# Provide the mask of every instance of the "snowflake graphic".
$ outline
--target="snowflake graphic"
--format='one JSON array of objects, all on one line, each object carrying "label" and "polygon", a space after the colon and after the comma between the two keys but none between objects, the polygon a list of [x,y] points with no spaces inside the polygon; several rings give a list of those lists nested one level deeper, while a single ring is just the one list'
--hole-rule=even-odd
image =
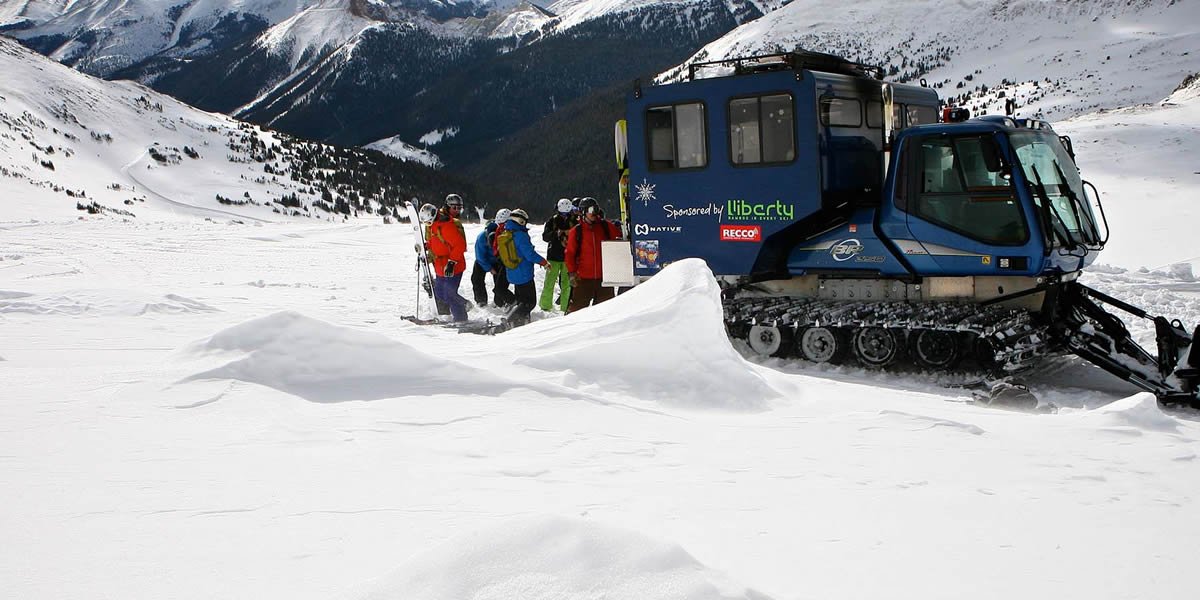
[{"label": "snowflake graphic", "polygon": [[656,199],[654,189],[655,191],[655,185],[650,183],[644,178],[642,183],[635,186],[637,190],[637,199],[643,202],[645,206],[648,206],[649,202]]}]

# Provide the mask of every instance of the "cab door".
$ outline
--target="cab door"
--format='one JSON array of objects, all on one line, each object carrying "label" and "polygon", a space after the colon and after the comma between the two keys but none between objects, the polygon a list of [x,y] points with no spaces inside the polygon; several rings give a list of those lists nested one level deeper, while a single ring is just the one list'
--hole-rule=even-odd
[{"label": "cab door", "polygon": [[1028,275],[1040,272],[1042,265],[1041,245],[1031,233],[1033,215],[1022,203],[1012,180],[1010,162],[1003,157],[1002,148],[991,132],[955,134],[934,134],[913,138],[906,143],[904,161],[906,188],[903,192],[907,225],[913,239],[896,243],[920,275]]}]

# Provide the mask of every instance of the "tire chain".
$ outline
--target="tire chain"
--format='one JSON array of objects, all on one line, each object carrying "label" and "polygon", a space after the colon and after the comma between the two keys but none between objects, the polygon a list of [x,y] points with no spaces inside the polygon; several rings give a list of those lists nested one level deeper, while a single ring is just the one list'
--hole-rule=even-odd
[{"label": "tire chain", "polygon": [[818,326],[851,329],[874,327],[912,331],[923,329],[971,334],[989,344],[994,353],[992,368],[1009,373],[1030,368],[1039,359],[1053,351],[1047,326],[1037,321],[1034,314],[1027,310],[963,303],[939,302],[918,303],[908,302],[847,302],[795,297],[770,296],[725,299],[723,303],[727,329],[732,332],[744,331],[755,325],[768,325],[797,332],[807,327]]}]

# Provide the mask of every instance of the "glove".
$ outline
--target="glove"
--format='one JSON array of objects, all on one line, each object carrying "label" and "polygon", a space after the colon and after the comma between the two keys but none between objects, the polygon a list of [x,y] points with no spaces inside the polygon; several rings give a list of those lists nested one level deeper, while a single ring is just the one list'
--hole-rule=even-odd
[{"label": "glove", "polygon": [[541,266],[543,268],[547,268],[548,266],[548,261],[544,260],[538,265]]},{"label": "glove", "polygon": [[576,273],[570,273],[569,276],[570,285],[573,287],[578,287],[579,278]]},{"label": "glove", "polygon": [[452,260],[451,260],[446,263],[443,273],[444,277],[453,277],[454,273],[457,262]]}]

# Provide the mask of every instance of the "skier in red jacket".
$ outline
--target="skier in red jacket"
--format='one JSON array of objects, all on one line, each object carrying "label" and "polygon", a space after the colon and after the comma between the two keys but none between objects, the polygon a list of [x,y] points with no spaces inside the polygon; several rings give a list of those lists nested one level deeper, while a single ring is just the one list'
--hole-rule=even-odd
[{"label": "skier in red jacket", "polygon": [[621,238],[621,233],[617,225],[604,219],[603,213],[594,198],[584,198],[579,205],[582,216],[580,223],[573,228],[568,236],[565,257],[566,266],[571,280],[571,298],[567,313],[573,313],[594,303],[598,304],[614,297],[614,290],[601,285],[603,273],[601,251],[601,242]]},{"label": "skier in red jacket", "polygon": [[434,293],[437,298],[449,306],[454,322],[463,322],[467,320],[466,301],[458,292],[465,269],[466,238],[464,229],[458,218],[463,208],[463,200],[458,194],[450,194],[430,226],[430,234],[428,240],[429,249],[434,258],[434,268],[436,277]]}]

